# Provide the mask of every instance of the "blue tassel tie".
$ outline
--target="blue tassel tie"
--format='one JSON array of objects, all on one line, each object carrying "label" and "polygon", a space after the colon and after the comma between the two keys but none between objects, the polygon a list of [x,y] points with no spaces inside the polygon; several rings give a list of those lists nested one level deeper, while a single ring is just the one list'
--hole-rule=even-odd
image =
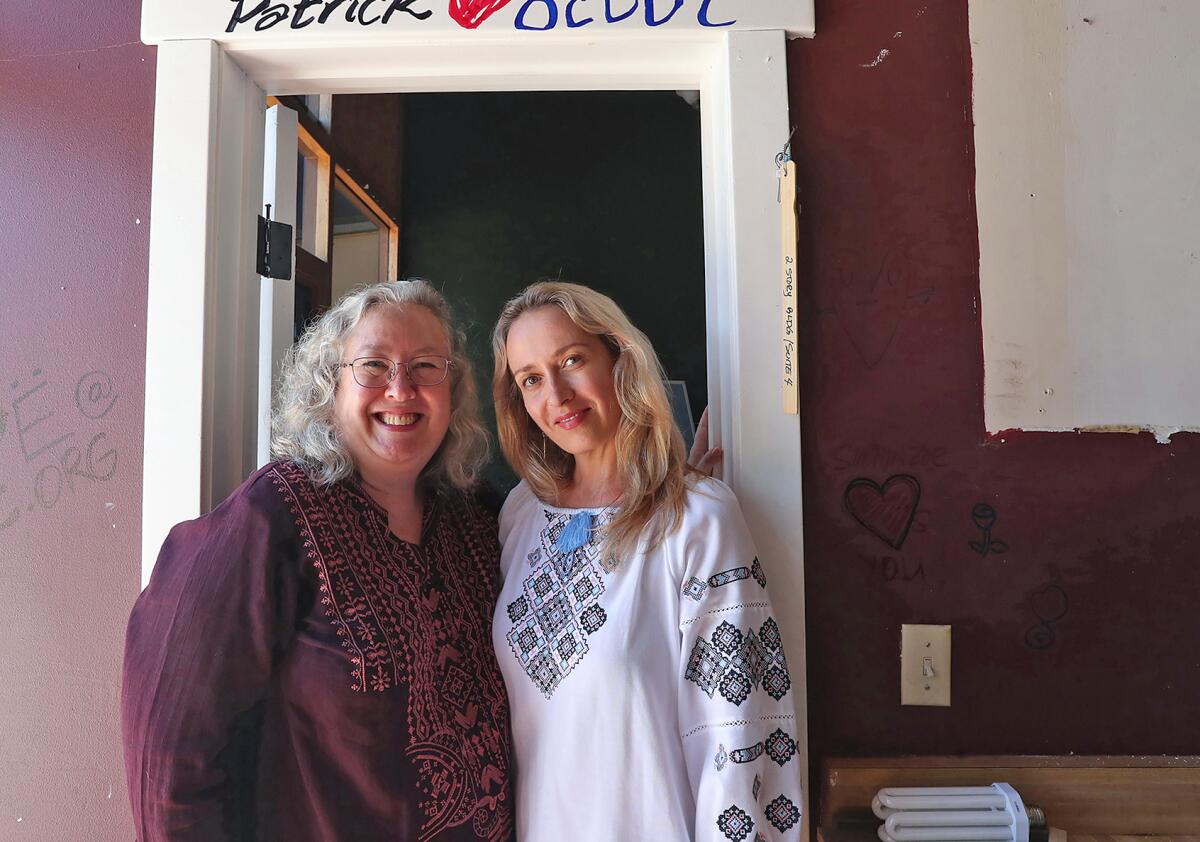
[{"label": "blue tassel tie", "polygon": [[555,542],[555,548],[561,555],[568,555],[584,546],[591,540],[594,518],[592,512],[582,511],[573,516],[560,533]]}]

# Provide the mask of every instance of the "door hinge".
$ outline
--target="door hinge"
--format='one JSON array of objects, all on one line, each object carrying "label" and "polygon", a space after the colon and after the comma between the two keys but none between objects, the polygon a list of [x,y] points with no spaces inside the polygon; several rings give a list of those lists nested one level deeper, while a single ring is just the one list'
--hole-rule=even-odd
[{"label": "door hinge", "polygon": [[266,204],[266,217],[258,216],[258,229],[256,271],[259,275],[276,279],[290,280],[292,276],[292,244],[293,230],[291,225],[270,220],[271,204]]}]

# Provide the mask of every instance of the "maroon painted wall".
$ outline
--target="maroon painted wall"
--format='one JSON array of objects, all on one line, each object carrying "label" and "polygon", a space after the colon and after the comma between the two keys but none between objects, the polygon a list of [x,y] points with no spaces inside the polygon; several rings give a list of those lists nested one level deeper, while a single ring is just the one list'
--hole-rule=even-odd
[{"label": "maroon painted wall", "polygon": [[[1200,692],[1200,625],[1194,605],[1200,590],[1200,436],[1179,434],[1166,446],[1143,434],[1011,434],[989,439],[984,432],[977,226],[975,214],[970,50],[966,0],[817,0],[817,38],[789,44],[790,93],[802,204],[800,259],[807,301],[802,362],[808,659],[812,756],[914,753],[1200,753],[1195,711]],[[901,623],[948,623],[953,625],[953,703],[951,708],[899,707],[899,636]],[[977,502],[995,509],[988,543],[971,516]],[[857,478],[881,484],[902,473],[918,481],[897,480],[883,492],[861,484],[847,504],[846,489]],[[910,531],[901,541],[907,513],[916,508]]]},{"label": "maroon painted wall", "polygon": [[139,4],[136,0],[100,0],[52,5],[27,0],[0,3],[0,373],[0,686],[0,839],[124,841],[132,836],[117,725],[117,699],[125,620],[139,589],[144,336],[155,51],[138,44]]}]

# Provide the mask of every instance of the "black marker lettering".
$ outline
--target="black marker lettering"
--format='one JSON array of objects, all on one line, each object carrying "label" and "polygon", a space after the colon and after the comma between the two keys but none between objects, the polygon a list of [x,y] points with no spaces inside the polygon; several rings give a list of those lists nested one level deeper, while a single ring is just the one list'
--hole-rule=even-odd
[{"label": "black marker lettering", "polygon": [[330,15],[345,1],[343,0],[327,0],[326,6],[319,15],[318,22],[321,24],[325,24]]},{"label": "black marker lettering", "polygon": [[289,17],[289,7],[283,3],[270,6],[264,13],[262,17],[255,25],[255,31],[263,31],[268,29],[285,20]]},{"label": "black marker lettering", "polygon": [[433,13],[429,10],[414,11],[410,6],[414,0],[392,0],[391,4],[383,16],[383,23],[386,25],[389,21],[392,14],[396,11],[401,11],[410,15],[419,20],[424,20],[430,17]]},{"label": "black marker lettering", "polygon": [[290,25],[291,29],[301,29],[313,23],[315,19],[311,17],[302,19],[302,15],[306,12],[308,8],[314,5],[320,5],[324,0],[297,0]]},{"label": "black marker lettering", "polygon": [[363,0],[358,10],[358,22],[365,27],[380,21],[383,15],[377,15],[370,20],[366,19],[365,15],[368,8],[375,0]]},{"label": "black marker lettering", "polygon": [[225,30],[228,33],[232,33],[238,25],[246,22],[263,12],[269,4],[270,0],[263,0],[250,12],[243,15],[244,0],[232,0],[237,4]]}]

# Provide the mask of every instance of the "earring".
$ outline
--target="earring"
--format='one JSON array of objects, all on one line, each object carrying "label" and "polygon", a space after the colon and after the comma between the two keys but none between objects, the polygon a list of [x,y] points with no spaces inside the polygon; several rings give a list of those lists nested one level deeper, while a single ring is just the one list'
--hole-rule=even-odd
[{"label": "earring", "polygon": [[542,437],[542,450],[543,462],[545,462],[547,457],[546,447],[547,437],[543,432]]}]

